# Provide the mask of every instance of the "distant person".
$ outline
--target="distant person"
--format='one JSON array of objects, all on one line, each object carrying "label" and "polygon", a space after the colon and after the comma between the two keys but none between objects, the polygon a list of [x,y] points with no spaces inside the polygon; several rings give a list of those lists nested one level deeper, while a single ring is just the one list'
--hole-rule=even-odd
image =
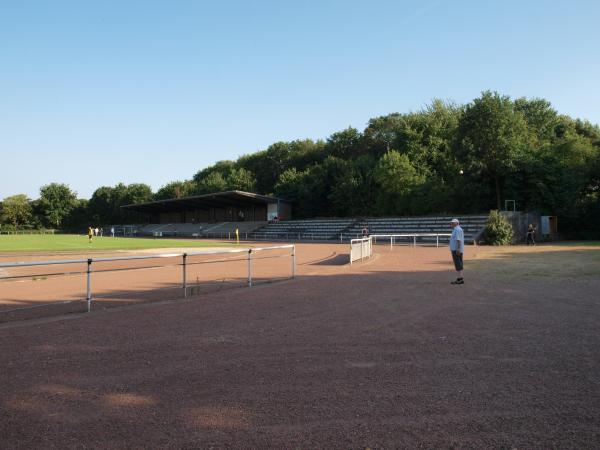
[{"label": "distant person", "polygon": [[529,224],[527,232],[526,239],[527,245],[534,245],[535,247],[535,228],[533,224]]},{"label": "distant person", "polygon": [[99,230],[97,226],[94,230],[94,235],[97,236],[98,236],[99,232]]},{"label": "distant person", "polygon": [[93,235],[93,231],[92,227],[88,227],[88,236],[89,242],[91,245]]},{"label": "distant person", "polygon": [[363,226],[362,233],[362,237],[365,238],[369,237],[369,230],[367,226],[365,226],[364,228]]},{"label": "distant person", "polygon": [[103,237],[103,229],[104,228],[100,227],[99,232],[100,237]]},{"label": "distant person", "polygon": [[114,225],[113,227],[111,227],[110,231],[111,233],[111,237],[114,237],[115,235],[115,230]]},{"label": "distant person", "polygon": [[457,279],[450,283],[454,285],[464,284],[463,273],[464,238],[464,233],[462,228],[460,227],[458,219],[454,218],[451,222],[453,229],[450,239],[449,246],[457,275]]}]

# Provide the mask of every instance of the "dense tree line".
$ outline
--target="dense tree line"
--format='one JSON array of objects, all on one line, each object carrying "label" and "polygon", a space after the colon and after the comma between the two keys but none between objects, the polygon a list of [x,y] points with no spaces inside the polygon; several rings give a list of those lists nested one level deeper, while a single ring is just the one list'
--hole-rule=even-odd
[{"label": "dense tree line", "polygon": [[558,113],[547,100],[519,98],[515,100],[488,90],[465,106],[436,100],[420,112],[396,113],[371,119],[363,132],[352,127],[335,133],[325,141],[302,140],[274,143],[265,150],[242,156],[235,161],[222,161],[198,171],[190,180],[170,182],[153,194],[147,185],[137,184],[98,188],[89,201],[76,199],[67,186],[54,184],[42,188],[39,200],[31,201],[20,195],[4,199],[0,216],[3,224],[38,226],[66,227],[85,222],[111,223],[136,221],[136,217],[122,212],[119,206],[131,203],[236,189],[276,195],[293,201],[295,217],[414,215],[444,213],[478,213],[503,207],[506,199],[515,199],[518,209],[558,215],[564,231],[598,232],[600,221],[600,128],[596,125]]}]

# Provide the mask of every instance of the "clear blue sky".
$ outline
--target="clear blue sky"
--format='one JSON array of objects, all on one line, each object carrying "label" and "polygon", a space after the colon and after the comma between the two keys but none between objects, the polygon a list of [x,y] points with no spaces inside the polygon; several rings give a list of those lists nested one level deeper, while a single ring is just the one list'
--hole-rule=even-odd
[{"label": "clear blue sky", "polygon": [[220,160],[258,151],[279,140],[324,138],[351,125],[362,131],[370,118],[390,113],[419,110],[436,97],[466,103],[488,88],[513,97],[544,97],[561,113],[600,123],[600,1],[569,1],[360,1],[348,0],[282,1],[27,1],[0,0],[0,199],[20,192],[37,199],[40,186],[53,182],[66,183],[84,199],[100,186],[139,182],[147,183],[155,190],[170,181],[188,179],[198,170]]}]

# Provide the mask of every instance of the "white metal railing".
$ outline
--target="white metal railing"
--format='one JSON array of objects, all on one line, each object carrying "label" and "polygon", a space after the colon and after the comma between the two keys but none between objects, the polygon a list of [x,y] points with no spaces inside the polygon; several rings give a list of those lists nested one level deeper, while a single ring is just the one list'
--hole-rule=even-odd
[{"label": "white metal railing", "polygon": [[[144,260],[181,257],[181,263],[175,265],[182,266],[182,282],[183,296],[187,297],[188,286],[187,281],[187,271],[188,263],[187,258],[193,256],[227,254],[246,254],[248,263],[247,284],[249,288],[253,285],[252,272],[252,261],[257,258],[252,257],[253,253],[281,249],[291,249],[291,254],[278,255],[259,258],[262,259],[284,257],[291,257],[291,278],[295,278],[296,266],[296,257],[295,244],[274,246],[225,250],[208,250],[196,252],[159,254],[153,255],[95,258],[68,260],[40,261],[33,261],[6,263],[0,263],[0,269],[39,266],[85,264],[85,271],[75,272],[52,273],[53,276],[58,275],[86,274],[86,291],[87,311],[91,311],[92,298],[92,282],[93,264],[103,262],[137,260]],[[231,260],[222,259],[202,262],[196,262],[190,264],[203,264],[219,262],[239,261],[239,259]],[[2,276],[3,280],[19,278],[23,278],[23,275],[15,276]],[[129,269],[106,269],[101,272],[107,272],[128,270]],[[8,312],[15,311],[14,309],[1,312]],[[137,269],[132,266],[129,270]],[[169,265],[163,265],[162,267],[169,267]],[[27,309],[27,307],[16,309]]]},{"label": "white metal railing", "polygon": [[376,244],[378,238],[389,238],[390,242],[390,249],[393,248],[394,243],[396,243],[397,238],[412,238],[413,246],[417,246],[417,238],[432,237],[436,237],[436,247],[439,247],[439,237],[451,237],[451,233],[408,233],[406,234],[375,234],[371,235],[371,236]]},{"label": "white metal railing", "polygon": [[43,229],[41,230],[0,230],[0,235],[36,235],[55,234],[56,230],[52,229]]},{"label": "white metal railing", "polygon": [[365,258],[370,258],[372,255],[372,240],[369,236],[364,238],[354,239],[350,240],[350,264],[359,259],[362,261]]},{"label": "white metal railing", "polygon": [[[310,241],[333,241],[337,239],[337,233],[327,232],[244,232],[240,232],[239,235],[240,240],[269,241],[277,241],[281,240],[288,241],[299,241],[303,240]],[[235,240],[236,238],[235,232],[222,232],[220,233],[205,233],[201,235],[195,236],[199,238],[229,240]]]}]

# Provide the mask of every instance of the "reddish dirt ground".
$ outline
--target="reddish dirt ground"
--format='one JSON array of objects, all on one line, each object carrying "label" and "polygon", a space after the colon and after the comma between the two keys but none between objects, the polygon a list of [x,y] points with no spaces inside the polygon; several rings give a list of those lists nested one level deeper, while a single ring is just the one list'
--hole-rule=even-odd
[{"label": "reddish dirt ground", "polygon": [[[374,259],[353,266],[341,265],[348,246],[303,244],[298,247],[298,276],[295,280],[203,292],[188,298],[100,309],[88,314],[74,314],[53,318],[0,324],[0,448],[17,448],[593,448],[600,447],[600,333],[599,274],[579,278],[495,275],[478,262],[492,255],[495,249],[468,249],[465,286],[451,286],[452,273],[446,248],[377,248]],[[288,258],[265,260],[260,277],[286,274]],[[172,282],[156,269],[120,273],[135,285],[139,275],[149,273],[149,282]],[[172,292],[165,289],[160,296],[167,299]]]}]

